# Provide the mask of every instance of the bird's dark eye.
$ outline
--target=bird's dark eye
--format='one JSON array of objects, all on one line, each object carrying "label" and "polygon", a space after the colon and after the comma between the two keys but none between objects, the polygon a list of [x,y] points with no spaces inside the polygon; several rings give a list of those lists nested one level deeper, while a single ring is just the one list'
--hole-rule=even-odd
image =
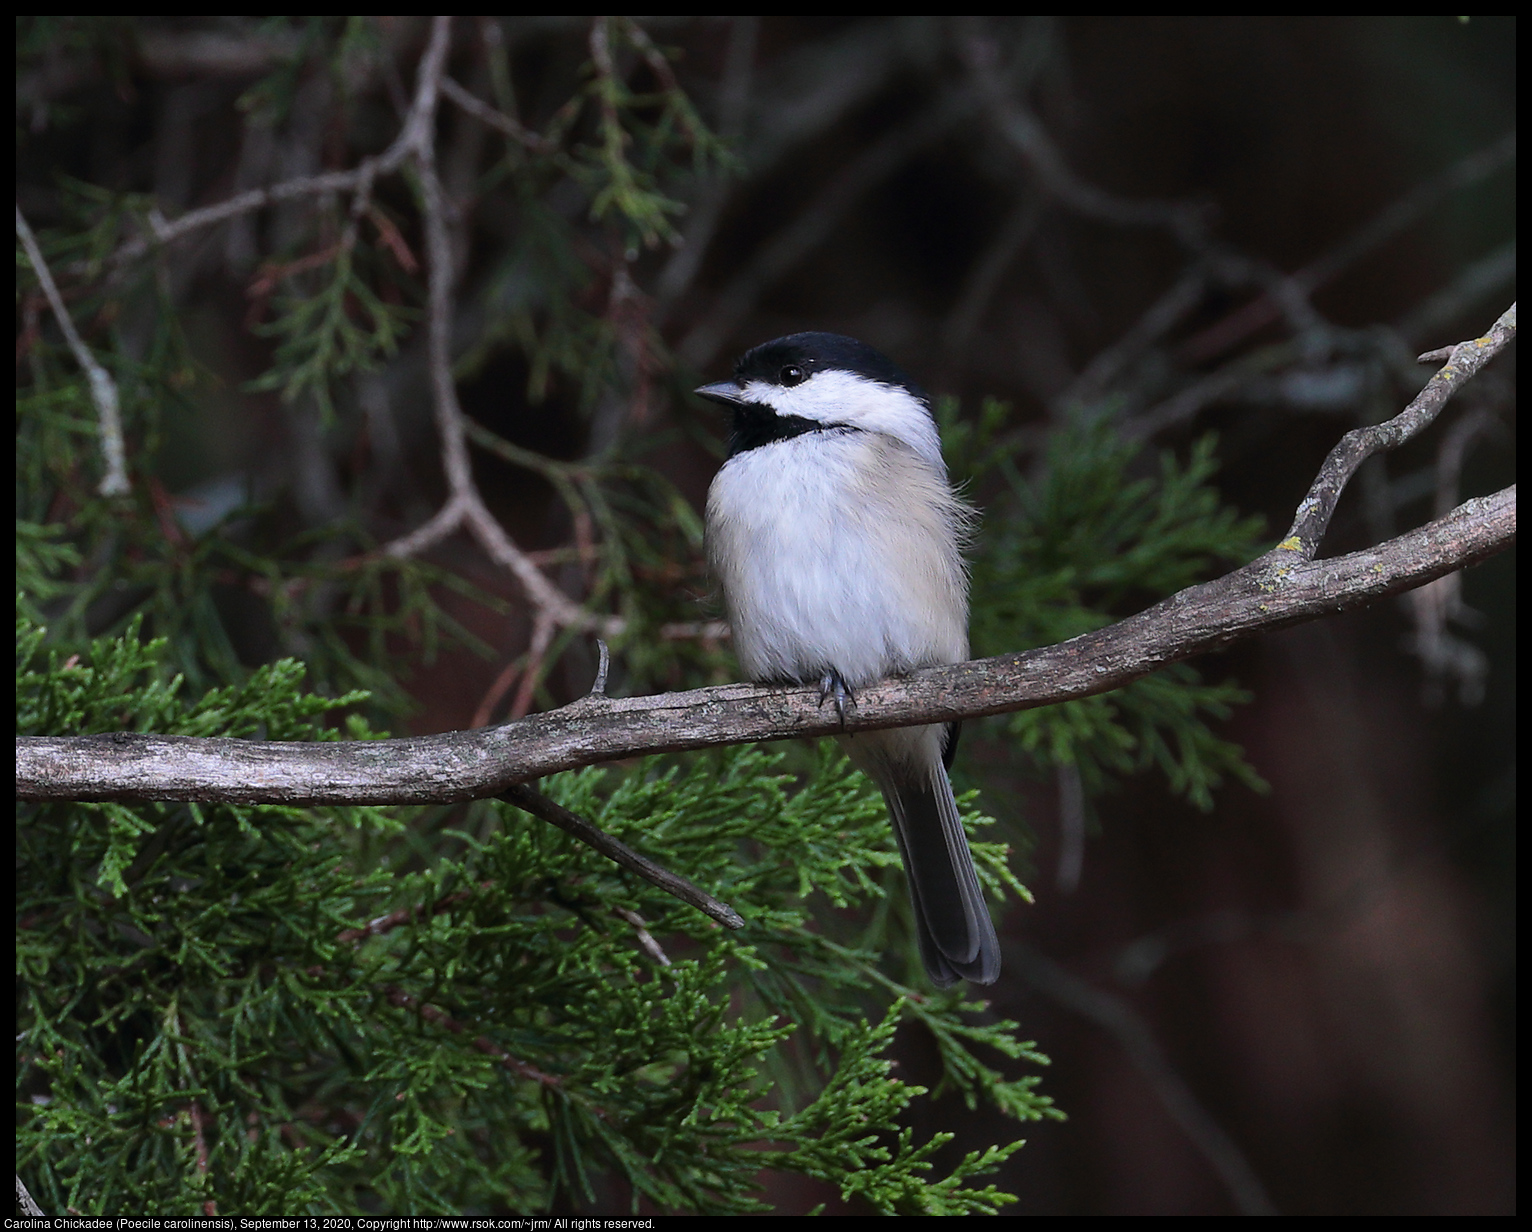
[{"label": "bird's dark eye", "polygon": [[781,369],[779,376],[779,384],[788,387],[796,386],[806,380],[806,374],[802,368],[794,365],[788,365]]}]

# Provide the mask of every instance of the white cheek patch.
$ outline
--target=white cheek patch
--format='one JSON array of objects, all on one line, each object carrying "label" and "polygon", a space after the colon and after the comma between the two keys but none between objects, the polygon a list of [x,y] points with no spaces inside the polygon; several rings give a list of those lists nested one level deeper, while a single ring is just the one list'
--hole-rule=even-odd
[{"label": "white cheek patch", "polygon": [[895,437],[946,474],[936,425],[926,406],[902,387],[885,384],[845,371],[819,371],[797,386],[787,387],[758,380],[745,383],[742,393],[748,400],[769,406],[780,414],[800,417],[821,423],[843,424]]}]

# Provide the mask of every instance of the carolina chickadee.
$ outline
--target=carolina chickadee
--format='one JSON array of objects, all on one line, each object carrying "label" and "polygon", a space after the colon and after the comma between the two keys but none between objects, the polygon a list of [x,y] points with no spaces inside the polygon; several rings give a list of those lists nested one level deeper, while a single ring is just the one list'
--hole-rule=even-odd
[{"label": "carolina chickadee", "polygon": [[[754,348],[737,361],[733,380],[704,385],[695,392],[730,409],[733,419],[728,458],[710,485],[706,516],[707,557],[721,587],[741,668],[756,681],[816,682],[841,710],[855,690],[883,677],[967,659],[967,574],[960,550],[973,515],[949,486],[928,396],[883,355],[852,337],[812,332],[790,335]],[[911,889],[921,956],[931,981],[946,987],[961,977],[985,985],[999,977],[999,950],[946,772],[955,748],[959,724],[881,730],[839,738],[853,763],[876,781],[888,805]]]}]

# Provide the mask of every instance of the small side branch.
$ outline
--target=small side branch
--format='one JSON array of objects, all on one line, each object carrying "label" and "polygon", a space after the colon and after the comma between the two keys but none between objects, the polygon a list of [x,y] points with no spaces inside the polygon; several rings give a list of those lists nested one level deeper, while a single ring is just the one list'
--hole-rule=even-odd
[{"label": "small side branch", "polygon": [[658,865],[563,806],[524,784],[518,784],[501,793],[500,798],[561,829],[643,879],[703,912],[729,929],[742,929],[746,922],[727,904],[715,899],[686,879]]},{"label": "small side branch", "polygon": [[[1274,557],[1291,553],[1304,560],[1313,560],[1347,482],[1366,459],[1376,453],[1397,448],[1431,424],[1454,393],[1507,345],[1516,334],[1516,306],[1514,302],[1484,336],[1466,341],[1452,348],[1448,361],[1403,411],[1386,422],[1349,431],[1329,453],[1283,541],[1268,555]],[[1439,352],[1426,353],[1434,358]]]},{"label": "small side branch", "polygon": [[17,204],[16,209],[16,231],[76,361],[87,376],[90,394],[97,412],[99,433],[105,464],[105,472],[97,491],[103,496],[125,495],[132,490],[127,473],[118,391],[110,375],[96,360],[77,332],[31,228]]},{"label": "small side branch", "polygon": [[443,76],[440,83],[441,94],[458,107],[483,123],[504,133],[533,153],[551,154],[557,150],[557,144],[524,126],[517,120],[484,103],[450,77]]}]

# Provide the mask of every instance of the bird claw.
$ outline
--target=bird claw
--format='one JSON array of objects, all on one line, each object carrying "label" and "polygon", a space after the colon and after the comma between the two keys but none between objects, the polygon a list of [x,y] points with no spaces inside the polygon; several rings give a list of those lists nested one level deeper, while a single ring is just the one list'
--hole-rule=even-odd
[{"label": "bird claw", "polygon": [[820,690],[819,706],[822,707],[827,699],[833,697],[840,722],[844,727],[846,716],[846,701],[850,701],[854,708],[855,702],[854,693],[835,669],[825,671],[819,682]]}]

